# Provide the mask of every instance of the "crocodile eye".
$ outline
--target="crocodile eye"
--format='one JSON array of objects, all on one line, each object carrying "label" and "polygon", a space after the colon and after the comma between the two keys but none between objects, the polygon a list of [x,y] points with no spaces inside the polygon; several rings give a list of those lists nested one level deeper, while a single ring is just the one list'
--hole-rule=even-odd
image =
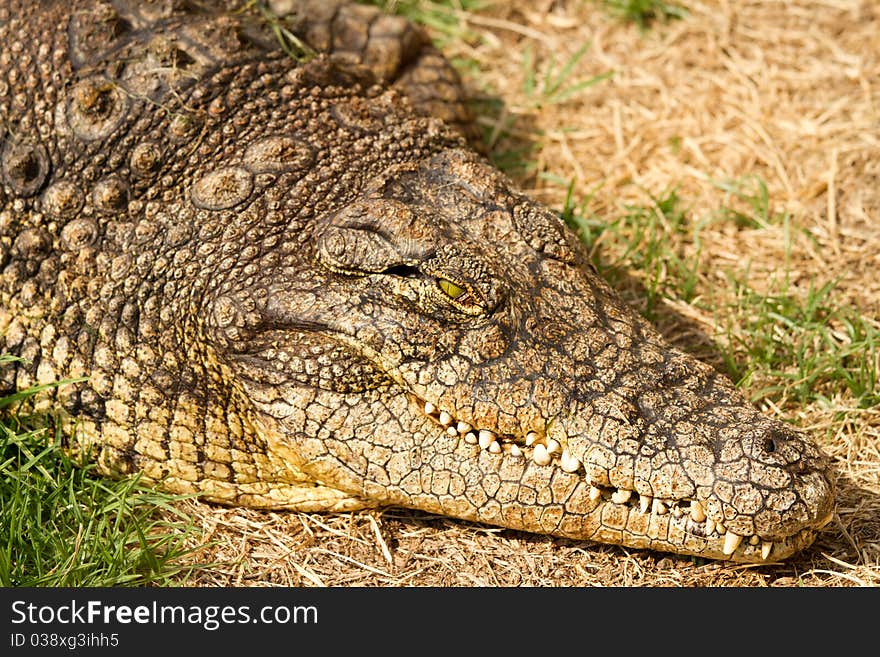
[{"label": "crocodile eye", "polygon": [[444,293],[453,299],[457,299],[463,295],[466,291],[465,289],[447,279],[440,278],[438,281],[439,286]]}]

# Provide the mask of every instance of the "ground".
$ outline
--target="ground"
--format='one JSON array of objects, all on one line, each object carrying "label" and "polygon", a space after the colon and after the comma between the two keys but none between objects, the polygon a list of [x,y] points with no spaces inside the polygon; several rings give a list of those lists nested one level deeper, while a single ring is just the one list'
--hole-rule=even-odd
[{"label": "ground", "polygon": [[[876,3],[853,0],[681,2],[682,10],[643,26],[618,16],[606,3],[550,1],[467,2],[454,3],[403,2],[386,4],[426,21],[435,40],[455,62],[472,94],[487,153],[520,187],[562,213],[590,245],[599,269],[677,345],[733,376],[763,410],[810,432],[835,461],[839,490],[836,517],[810,549],[783,563],[758,566],[730,564],[526,534],[395,509],[332,516],[231,509],[189,501],[180,505],[203,531],[192,538],[192,563],[215,563],[186,582],[191,585],[400,586],[843,586],[880,584],[880,321],[880,18]],[[670,4],[642,3],[675,10]]]}]

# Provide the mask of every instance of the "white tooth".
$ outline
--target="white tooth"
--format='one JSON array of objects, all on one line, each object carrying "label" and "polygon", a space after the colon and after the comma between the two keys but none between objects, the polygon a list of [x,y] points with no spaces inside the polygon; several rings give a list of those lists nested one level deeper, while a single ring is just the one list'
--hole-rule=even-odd
[{"label": "white tooth", "polygon": [[500,444],[496,441],[494,441],[489,445],[488,450],[489,452],[495,454],[501,453],[502,449]]},{"label": "white tooth", "polygon": [[712,518],[707,518],[706,521],[705,531],[707,536],[711,535],[716,529],[716,523]]},{"label": "white tooth", "polygon": [[546,442],[546,446],[548,453],[552,454],[561,452],[561,446],[559,442],[554,439],[548,439]]},{"label": "white tooth", "polygon": [[673,514],[675,518],[681,518],[683,515],[683,510],[677,503],[672,506],[672,514]]},{"label": "white tooth", "polygon": [[464,437],[465,442],[469,443],[470,444],[477,444],[478,442],[477,435],[472,432],[468,432]]},{"label": "white tooth", "polygon": [[656,513],[658,515],[663,515],[668,513],[668,509],[666,505],[661,499],[655,498],[652,503],[652,513]]},{"label": "white tooth", "polygon": [[724,545],[722,550],[725,555],[729,556],[733,554],[739,546],[743,537],[728,530],[725,535]]},{"label": "white tooth", "polygon": [[467,423],[460,420],[457,424],[457,429],[458,433],[463,435],[471,431],[472,427]]},{"label": "white tooth", "polygon": [[431,415],[436,411],[436,407],[433,403],[429,402],[426,402],[424,406],[424,412],[429,415]]},{"label": "white tooth", "polygon": [[648,495],[640,495],[639,502],[640,510],[643,514],[648,512],[649,507],[653,508],[653,498]]},{"label": "white tooth", "polygon": [[601,491],[598,487],[591,486],[589,492],[589,496],[592,501],[598,500],[601,496]]},{"label": "white tooth", "polygon": [[706,518],[706,514],[700,502],[696,500],[692,500],[690,506],[690,514],[692,519],[696,522],[703,522]]},{"label": "white tooth", "polygon": [[749,544],[753,546],[755,546],[759,544],[760,540],[758,536],[756,535],[751,535],[749,539]]},{"label": "white tooth", "polygon": [[450,426],[448,426],[446,432],[447,430],[448,435],[455,437],[459,435],[457,431],[454,427]]},{"label": "white tooth", "polygon": [[546,448],[543,444],[539,443],[534,446],[533,453],[533,460],[539,465],[546,465],[550,463],[551,457]]},{"label": "white tooth", "polygon": [[452,422],[452,417],[449,413],[445,411],[441,411],[438,419],[441,425],[445,426],[449,426]]},{"label": "white tooth", "polygon": [[774,543],[767,541],[763,541],[761,548],[761,555],[763,560],[767,560],[771,552]]},{"label": "white tooth", "polygon": [[617,504],[623,504],[627,502],[630,498],[632,494],[632,490],[618,488],[612,495],[612,501]]},{"label": "white tooth", "polygon": [[522,455],[522,452],[520,448],[517,444],[511,444],[509,452],[511,456],[515,456],[518,457]]},{"label": "white tooth", "polygon": [[538,437],[538,434],[534,432],[527,432],[525,439],[525,444],[530,447],[536,443]]},{"label": "white tooth", "polygon": [[716,522],[716,528],[720,535],[727,531],[725,525],[721,523],[723,522],[718,521],[720,522]]},{"label": "white tooth", "polygon": [[482,449],[487,449],[492,443],[496,442],[495,437],[493,433],[487,430],[480,430],[478,437],[478,443]]},{"label": "white tooth", "polygon": [[560,465],[563,470],[570,473],[574,473],[578,471],[581,465],[580,461],[569,453],[566,448],[562,453],[560,461]]}]

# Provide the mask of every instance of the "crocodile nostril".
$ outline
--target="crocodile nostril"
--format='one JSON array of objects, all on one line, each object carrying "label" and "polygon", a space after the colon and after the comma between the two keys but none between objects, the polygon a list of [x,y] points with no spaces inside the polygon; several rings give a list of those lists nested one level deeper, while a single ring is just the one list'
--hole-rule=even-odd
[{"label": "crocodile nostril", "polygon": [[783,430],[775,429],[771,429],[766,435],[762,443],[762,447],[766,453],[770,454],[778,452],[783,449],[783,443],[790,437]]},{"label": "crocodile nostril", "polygon": [[764,452],[770,454],[782,452],[786,450],[786,443],[792,439],[797,440],[797,433],[786,428],[772,428],[766,432],[765,436],[761,442]]}]

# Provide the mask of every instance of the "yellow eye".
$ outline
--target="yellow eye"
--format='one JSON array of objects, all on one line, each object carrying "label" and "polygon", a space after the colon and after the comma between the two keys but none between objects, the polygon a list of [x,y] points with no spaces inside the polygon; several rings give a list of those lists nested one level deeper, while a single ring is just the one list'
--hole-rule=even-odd
[{"label": "yellow eye", "polygon": [[440,278],[438,282],[441,289],[444,293],[453,299],[457,299],[465,293],[465,289],[446,279]]}]

